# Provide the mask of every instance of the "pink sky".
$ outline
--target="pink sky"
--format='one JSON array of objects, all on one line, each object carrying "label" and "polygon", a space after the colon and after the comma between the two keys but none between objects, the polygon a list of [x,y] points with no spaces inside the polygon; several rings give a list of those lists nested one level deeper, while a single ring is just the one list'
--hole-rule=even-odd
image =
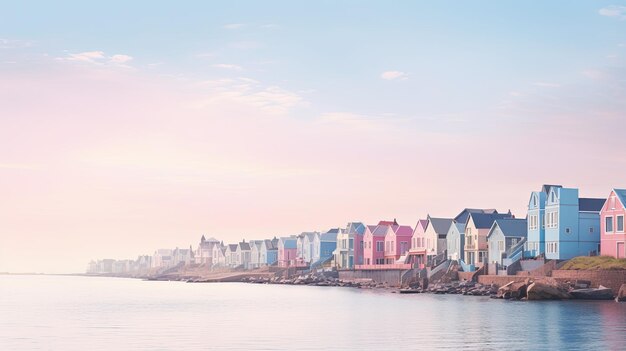
[{"label": "pink sky", "polygon": [[453,216],[464,207],[492,207],[524,217],[529,192],[548,182],[581,188],[581,196],[605,197],[612,187],[626,187],[626,154],[623,147],[624,111],[584,99],[587,94],[621,95],[623,90],[612,90],[610,77],[582,76],[568,87],[538,86],[507,95],[484,110],[430,118],[389,115],[370,115],[334,110],[308,97],[307,92],[292,91],[246,78],[195,81],[122,65],[96,65],[49,59],[44,59],[33,69],[4,71],[0,77],[0,272],[82,272],[90,258],[133,258],[140,254],[151,254],[156,248],[195,246],[203,233],[228,242],[285,235],[346,225],[348,221],[374,222],[395,217],[402,224],[413,225],[426,215]]}]

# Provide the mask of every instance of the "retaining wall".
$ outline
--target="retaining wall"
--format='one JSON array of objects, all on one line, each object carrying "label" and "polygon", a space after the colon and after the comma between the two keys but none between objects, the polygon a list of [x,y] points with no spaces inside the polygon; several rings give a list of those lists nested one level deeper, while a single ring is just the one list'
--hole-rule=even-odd
[{"label": "retaining wall", "polygon": [[626,270],[552,270],[552,277],[561,282],[580,280],[586,280],[590,281],[592,287],[597,287],[600,285],[613,289],[614,294],[617,294],[621,285],[626,282]]},{"label": "retaining wall", "polygon": [[370,279],[377,283],[382,283],[394,287],[400,287],[401,283],[402,275],[407,270],[397,269],[392,270],[343,270],[339,271],[339,279],[347,281],[359,279]]}]

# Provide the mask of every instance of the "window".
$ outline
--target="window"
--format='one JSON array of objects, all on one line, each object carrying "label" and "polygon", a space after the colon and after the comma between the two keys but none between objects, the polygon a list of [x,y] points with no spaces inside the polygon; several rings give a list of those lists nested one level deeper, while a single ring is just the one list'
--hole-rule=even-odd
[{"label": "window", "polygon": [[384,243],[385,242],[379,241],[377,243],[376,241],[376,246],[377,252],[381,252],[383,251],[383,247]]},{"label": "window", "polygon": [[593,227],[589,227],[589,233],[593,233],[594,232],[594,228]]},{"label": "window", "polygon": [[570,234],[571,232],[571,230],[568,226],[565,230],[566,235],[567,234]]},{"label": "window", "polygon": [[607,233],[612,233],[613,231],[613,217],[611,216],[607,216],[605,219],[605,229]]},{"label": "window", "polygon": [[617,232],[624,232],[624,216],[622,215],[618,215],[620,216],[616,216],[616,226]]},{"label": "window", "polygon": [[498,248],[500,251],[504,251],[504,241],[500,240],[502,241],[498,241]]}]

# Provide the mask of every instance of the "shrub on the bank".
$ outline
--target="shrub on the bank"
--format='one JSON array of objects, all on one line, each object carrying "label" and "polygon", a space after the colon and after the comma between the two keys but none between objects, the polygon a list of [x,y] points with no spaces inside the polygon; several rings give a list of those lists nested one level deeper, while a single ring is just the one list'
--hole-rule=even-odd
[{"label": "shrub on the bank", "polygon": [[617,259],[613,257],[607,256],[598,256],[590,257],[582,256],[580,257],[576,257],[568,261],[561,269],[568,270],[626,270],[626,259]]}]

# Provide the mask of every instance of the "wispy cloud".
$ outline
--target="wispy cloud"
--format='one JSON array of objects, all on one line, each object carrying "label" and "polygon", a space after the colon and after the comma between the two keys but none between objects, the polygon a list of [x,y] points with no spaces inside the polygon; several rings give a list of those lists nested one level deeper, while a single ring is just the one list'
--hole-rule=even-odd
[{"label": "wispy cloud", "polygon": [[602,8],[598,11],[600,15],[617,18],[621,20],[626,20],[626,6],[613,5]]},{"label": "wispy cloud", "polygon": [[408,79],[406,73],[399,71],[385,71],[380,76],[382,79],[387,80],[404,80]]},{"label": "wispy cloud", "polygon": [[130,56],[122,54],[119,54],[111,56],[110,61],[112,63],[120,64],[124,64],[132,60],[134,58]]},{"label": "wispy cloud", "polygon": [[234,30],[243,28],[247,25],[246,24],[240,23],[230,23],[232,24],[227,24],[222,27],[225,29]]},{"label": "wispy cloud", "polygon": [[227,64],[221,63],[223,64],[214,64],[213,67],[217,68],[233,70],[239,71],[243,70],[243,67],[233,64]]},{"label": "wispy cloud", "polygon": [[208,89],[206,97],[198,100],[191,104],[191,107],[203,109],[210,109],[216,107],[221,109],[250,107],[271,114],[278,115],[287,113],[297,106],[303,105],[308,105],[301,96],[295,93],[276,86],[266,86],[256,80],[243,77],[232,79],[224,79],[205,81],[197,85]]},{"label": "wispy cloud", "polygon": [[114,65],[128,67],[127,63],[134,59],[133,57],[128,55],[122,54],[117,54],[110,56],[105,55],[104,51],[85,51],[87,52],[75,53],[70,53],[66,55],[68,56],[58,58],[59,60],[66,61],[70,61],[88,63],[98,65]]}]

